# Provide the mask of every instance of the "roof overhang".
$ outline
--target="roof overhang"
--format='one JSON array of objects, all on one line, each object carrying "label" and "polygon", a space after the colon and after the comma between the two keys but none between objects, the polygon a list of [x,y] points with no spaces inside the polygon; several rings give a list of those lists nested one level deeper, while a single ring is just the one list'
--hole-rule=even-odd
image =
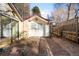
[{"label": "roof overhang", "polygon": [[48,23],[48,20],[40,16],[36,15],[32,16],[31,17],[27,19],[25,19],[30,21],[34,20],[38,20],[38,22],[41,22]]},{"label": "roof overhang", "polygon": [[8,4],[18,17],[21,21],[23,20],[19,13],[18,12],[12,3],[8,3]]}]

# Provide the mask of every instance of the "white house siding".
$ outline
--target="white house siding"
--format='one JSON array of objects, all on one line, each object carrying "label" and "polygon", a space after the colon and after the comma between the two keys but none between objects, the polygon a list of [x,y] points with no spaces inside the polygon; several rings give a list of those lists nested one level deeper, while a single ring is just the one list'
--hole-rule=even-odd
[{"label": "white house siding", "polygon": [[23,34],[23,22],[19,21],[19,38],[22,38]]},{"label": "white house siding", "polygon": [[45,25],[45,36],[49,36],[49,25]]},{"label": "white house siding", "polygon": [[29,27],[28,29],[29,25],[29,21],[25,20],[24,23],[24,36],[27,37],[28,37],[28,33]]},{"label": "white house siding", "polygon": [[[33,21],[32,21],[30,22],[29,23],[29,31],[28,29],[29,36],[28,34],[29,38],[31,36],[43,36],[43,27],[39,28],[37,28],[41,26],[37,23]],[[34,24],[36,29],[31,28],[33,27]]]},{"label": "white house siding", "polygon": [[[49,36],[49,27],[47,23],[48,22],[43,19],[41,20],[42,19],[37,17],[37,16],[34,16],[26,20],[21,22],[20,20],[19,23],[19,33],[22,37],[28,37],[26,38],[33,36]],[[33,24],[35,24],[37,29],[36,30],[31,28]],[[40,20],[36,20],[38,21],[34,20],[37,18],[36,17]],[[21,34],[22,34],[23,35],[21,35]]]}]

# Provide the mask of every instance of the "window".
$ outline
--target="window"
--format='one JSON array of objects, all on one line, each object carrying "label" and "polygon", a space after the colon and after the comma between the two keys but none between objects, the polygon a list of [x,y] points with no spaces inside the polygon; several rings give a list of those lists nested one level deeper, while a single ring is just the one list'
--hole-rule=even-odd
[{"label": "window", "polygon": [[13,37],[19,37],[19,23],[16,21],[7,17],[3,16],[1,16],[0,19],[0,38]]},{"label": "window", "polygon": [[8,18],[4,16],[2,16],[2,26],[1,24],[2,28],[3,33],[2,31],[3,35],[1,36],[6,37],[11,37],[11,19]]},{"label": "window", "polygon": [[38,24],[38,29],[41,30],[42,30],[43,27],[42,24]]},{"label": "window", "polygon": [[31,29],[40,30],[42,30],[43,27],[42,24],[38,23],[31,23]]},{"label": "window", "polygon": [[37,24],[35,23],[31,23],[31,29],[33,29],[37,30],[38,28]]},{"label": "window", "polygon": [[12,37],[18,37],[19,33],[18,34],[19,30],[18,31],[19,27],[18,29],[19,23],[17,21],[13,20],[12,21]]}]

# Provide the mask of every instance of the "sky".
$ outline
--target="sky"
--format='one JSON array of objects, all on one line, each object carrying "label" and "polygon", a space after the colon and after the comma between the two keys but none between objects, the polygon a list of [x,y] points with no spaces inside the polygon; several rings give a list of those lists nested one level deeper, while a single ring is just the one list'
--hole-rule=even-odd
[{"label": "sky", "polygon": [[53,7],[54,8],[52,3],[31,3],[30,5],[30,9],[31,11],[34,6],[38,6],[40,10],[41,14],[42,17],[47,18],[47,14],[48,15],[50,16],[52,11],[53,11]]}]

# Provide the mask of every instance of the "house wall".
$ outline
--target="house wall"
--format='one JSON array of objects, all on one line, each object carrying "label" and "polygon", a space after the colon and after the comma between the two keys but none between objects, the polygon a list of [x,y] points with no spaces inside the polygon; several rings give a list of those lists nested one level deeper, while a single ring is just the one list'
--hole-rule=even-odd
[{"label": "house wall", "polygon": [[[9,31],[10,32],[10,34],[5,34],[5,32],[7,32],[6,29],[2,30],[5,31],[4,34],[5,34],[5,37],[7,35],[8,37],[14,37],[17,32],[16,31],[18,31],[18,34],[19,34],[19,39],[23,37],[29,37],[31,35],[31,33],[33,33],[34,30],[30,30],[31,27],[31,24],[33,21],[34,23],[38,23],[37,26],[38,26],[39,23],[41,23],[42,25],[41,29],[39,31],[37,31],[37,33],[34,34],[32,34],[36,36],[36,35],[39,35],[39,36],[44,36],[44,35],[47,36],[47,34],[46,34],[47,32],[46,31],[47,29],[46,29],[47,27],[45,27],[47,23],[47,21],[45,21],[45,20],[40,18],[40,17],[37,16],[32,17],[29,20],[22,21],[18,17],[15,12],[14,13],[12,13],[13,10],[11,8],[8,4],[0,4],[0,10],[2,10],[2,11],[7,11],[7,13],[6,14],[11,16],[6,16],[6,17],[9,17],[11,20],[14,20],[17,21],[17,24],[13,27],[13,29],[11,29],[12,31]],[[16,27],[19,24],[19,26],[17,28]],[[37,17],[39,20],[36,20]],[[43,28],[43,25],[44,25],[44,28]],[[31,20],[32,22],[30,22]],[[39,35],[39,33],[41,34]],[[15,30],[17,30],[15,31]],[[11,24],[10,24],[11,25]],[[17,29],[18,28],[18,29]],[[0,31],[1,32],[1,31]],[[1,37],[1,36],[0,37]]]},{"label": "house wall", "polygon": [[28,34],[29,26],[29,21],[25,20],[26,21],[19,21],[19,39],[24,37],[28,38]]},{"label": "house wall", "polygon": [[[41,20],[37,17],[39,20],[34,20],[36,19],[36,15],[35,17],[33,17],[25,21],[24,22],[25,26],[24,27],[26,31],[27,35],[27,37],[34,36],[49,36],[49,24],[48,26],[47,22],[44,21],[44,19]],[[36,29],[32,29],[32,26],[36,26],[34,28]],[[41,26],[41,27],[40,28],[40,26]]]},{"label": "house wall", "polygon": [[23,34],[23,22],[19,21],[19,38],[21,38]]},{"label": "house wall", "polygon": [[[18,22],[21,22],[18,17],[15,13],[12,13],[13,10],[11,8],[8,4],[2,4],[0,3],[0,43],[3,43],[3,44],[0,44],[0,48],[2,48],[5,47],[6,45],[11,44],[11,41],[14,36],[16,40],[19,31],[18,32],[19,28],[18,28],[19,26],[17,26],[18,25]],[[14,26],[13,26],[13,22],[15,21]],[[4,43],[5,42],[5,43]],[[4,44],[4,45],[3,45]]]},{"label": "house wall", "polygon": [[29,25],[29,21],[27,20],[25,20],[24,23],[23,27],[24,25],[24,37],[26,37],[27,39],[28,35]]},{"label": "house wall", "polygon": [[49,36],[49,25],[45,25],[45,36]]},{"label": "house wall", "polygon": [[0,22],[1,30],[0,28],[1,33],[0,31],[1,35],[0,37],[4,36],[5,37],[12,37],[12,28],[11,30],[12,26],[13,23],[11,22],[16,21],[18,20],[13,18],[15,18],[15,17],[12,12],[13,11],[9,6],[8,4],[0,4],[0,15],[1,13],[0,18],[1,24]]},{"label": "house wall", "polygon": [[28,29],[29,27],[28,31],[28,35],[29,37],[32,36],[43,36],[43,26],[42,26],[39,24],[33,21],[31,21],[30,23],[29,21],[29,25]]},{"label": "house wall", "polygon": [[[25,31],[27,30],[27,24],[26,24],[27,22],[26,21],[21,21],[14,11],[14,13],[12,13],[13,9],[11,9],[11,7],[8,4],[5,4],[5,3],[4,4],[0,4],[0,10],[5,11],[9,10],[9,12],[6,12],[6,14],[11,16],[6,16],[6,17],[9,17],[11,21],[12,20],[12,21],[14,20],[17,21],[18,23],[16,23],[16,25],[14,26],[14,27],[10,27],[14,29],[10,29],[10,31],[7,33],[7,30],[6,29],[3,29],[4,32],[3,33],[5,36],[8,36],[8,37],[14,37],[16,35],[17,32],[18,31],[18,34],[19,34],[19,39],[25,36],[26,32]],[[15,26],[19,25],[17,28]],[[0,33],[0,37],[1,37],[1,33]],[[9,24],[7,26],[12,24]],[[18,30],[16,31],[16,30]],[[1,25],[1,24],[0,24]],[[1,32],[1,31],[0,32]]]},{"label": "house wall", "polygon": [[27,35],[28,25],[28,21],[27,20],[23,21],[20,21],[18,17],[16,15],[16,17],[19,22],[19,28],[18,26],[19,30],[19,39],[24,38],[22,37],[26,37],[27,38],[28,33]]}]

